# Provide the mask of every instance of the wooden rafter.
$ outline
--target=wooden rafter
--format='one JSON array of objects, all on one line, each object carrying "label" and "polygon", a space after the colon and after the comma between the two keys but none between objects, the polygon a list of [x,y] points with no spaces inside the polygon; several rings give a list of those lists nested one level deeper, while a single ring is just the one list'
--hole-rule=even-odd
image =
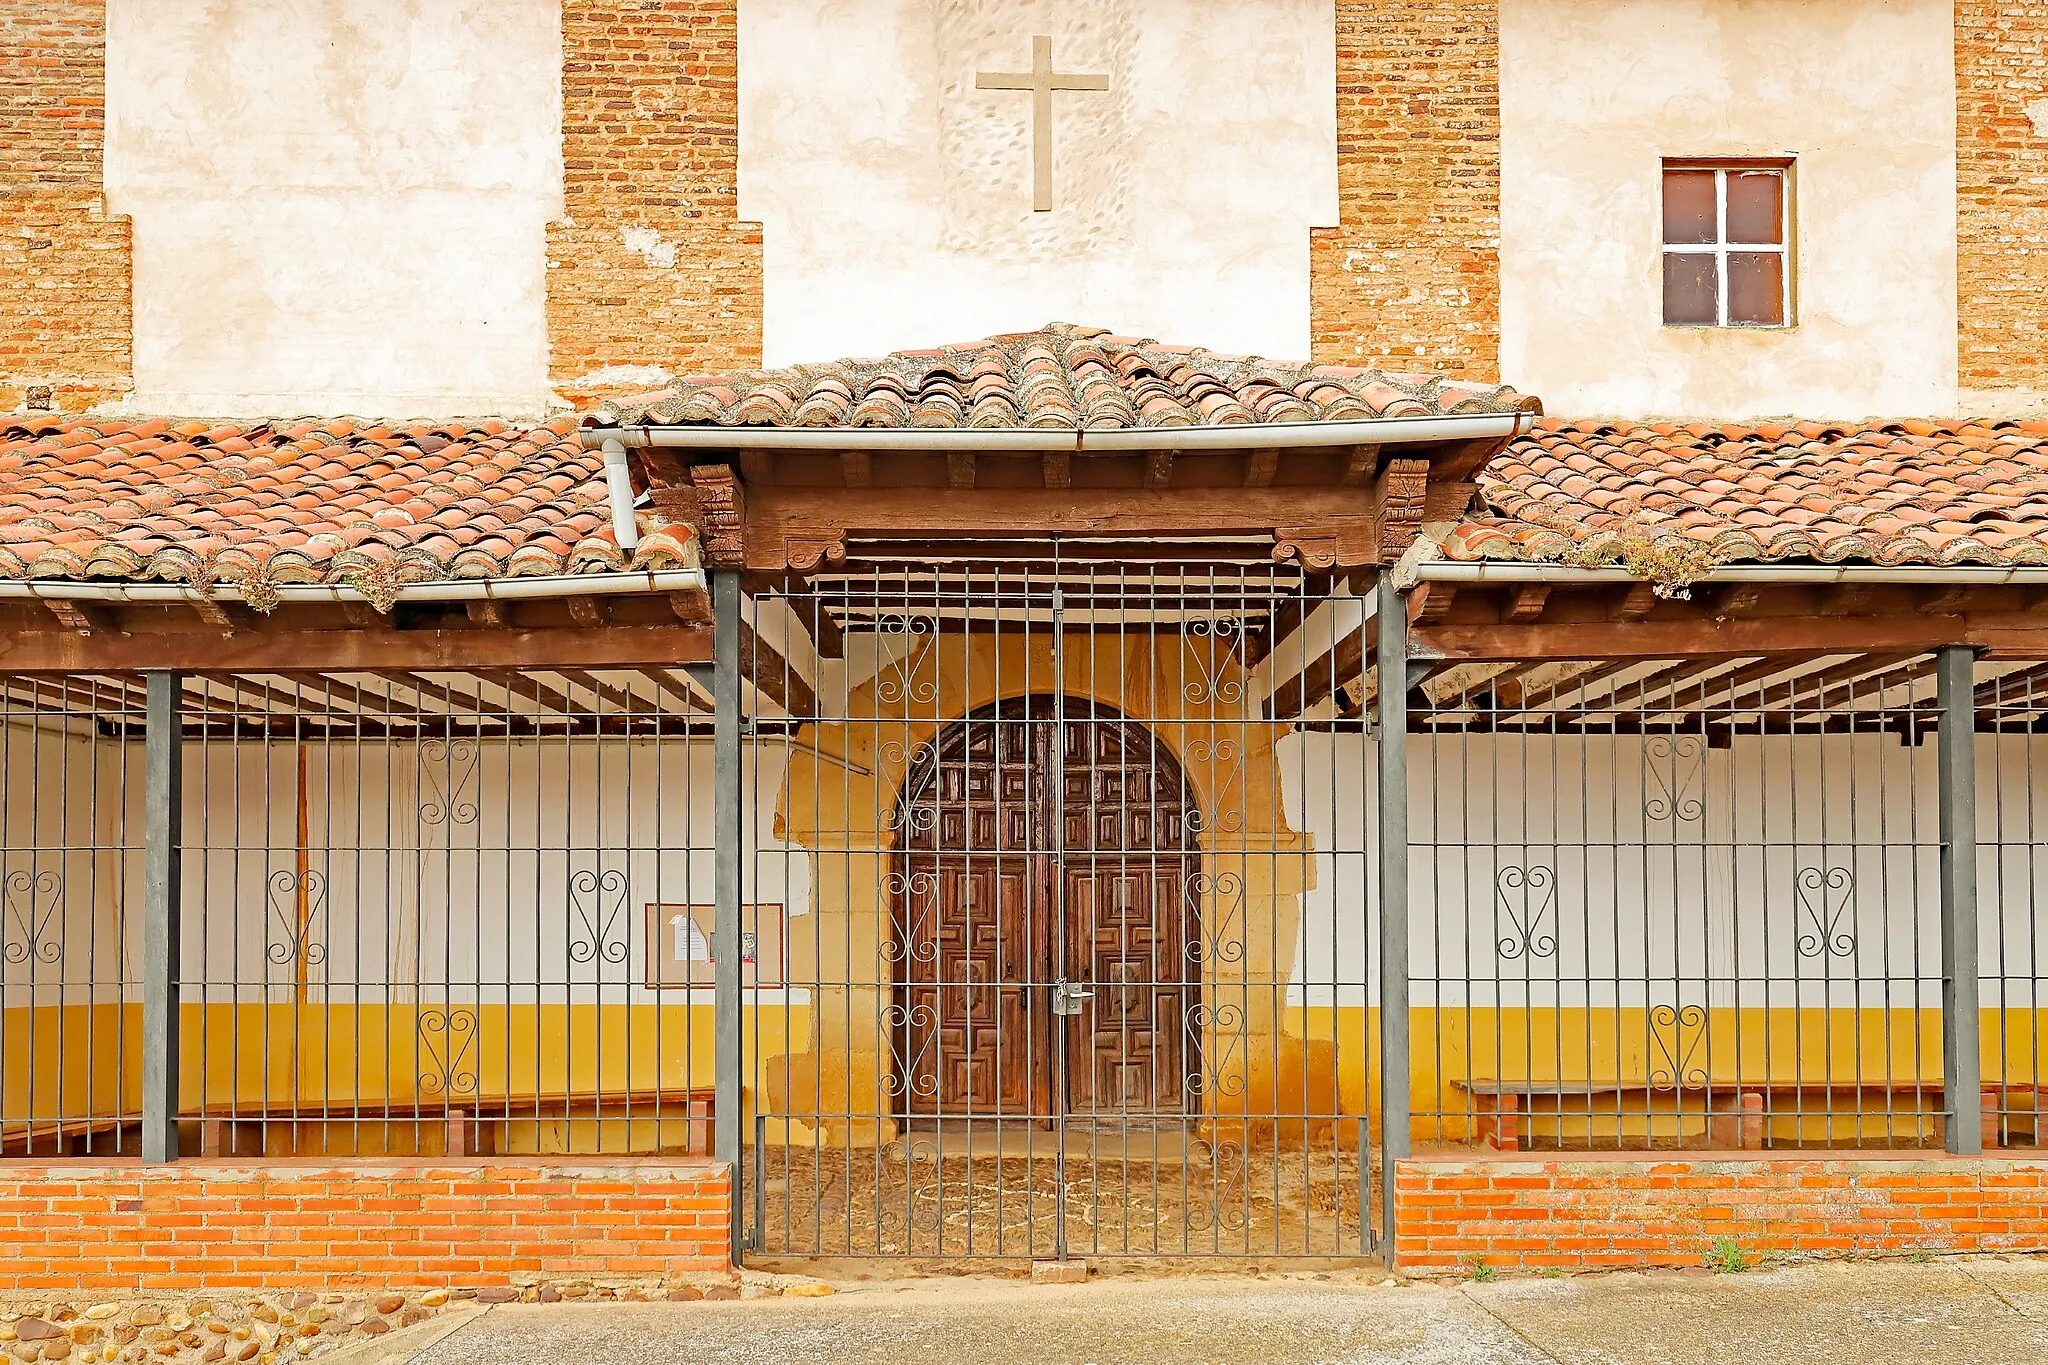
[{"label": "wooden rafter", "polygon": [[739,622],[740,646],[740,673],[759,693],[792,716],[808,718],[816,715],[817,701],[811,685],[801,676],[781,653],[762,640],[751,624],[744,621]]}]

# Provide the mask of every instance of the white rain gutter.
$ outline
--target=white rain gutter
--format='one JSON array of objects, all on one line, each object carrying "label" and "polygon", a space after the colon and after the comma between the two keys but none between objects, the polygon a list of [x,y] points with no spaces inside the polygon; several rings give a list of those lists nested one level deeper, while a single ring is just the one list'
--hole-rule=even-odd
[{"label": "white rain gutter", "polygon": [[639,542],[634,506],[635,498],[631,485],[626,446],[619,440],[606,440],[602,444],[603,467],[616,541],[622,550],[631,551]]},{"label": "white rain gutter", "polygon": [[[1848,583],[1960,585],[2048,584],[2048,566],[1920,566],[1730,565],[1704,571],[1686,581],[1708,583],[1757,583],[1821,585]],[[1649,580],[1624,568],[1589,568],[1565,565],[1491,561],[1477,562],[1428,561],[1413,566],[1414,581],[1481,584],[1541,583],[1548,584],[1636,583]]]},{"label": "white rain gutter", "polygon": [[[672,592],[707,588],[706,576],[698,569],[608,572],[592,574],[425,581],[402,585],[395,594],[398,601],[512,600]],[[0,579],[0,599],[39,599],[141,603],[241,600],[245,597],[237,584],[223,583],[208,591],[189,584],[96,582]],[[353,586],[336,584],[282,584],[268,589],[282,603],[366,602],[371,595]]]},{"label": "white rain gutter", "polygon": [[1106,453],[1163,450],[1260,449],[1344,445],[1378,445],[1519,436],[1533,429],[1539,414],[1518,412],[1342,421],[1308,421],[1135,428],[877,428],[663,425],[592,428],[580,432],[585,448],[606,448],[614,441],[627,448],[670,447],[699,449],[846,450]]}]

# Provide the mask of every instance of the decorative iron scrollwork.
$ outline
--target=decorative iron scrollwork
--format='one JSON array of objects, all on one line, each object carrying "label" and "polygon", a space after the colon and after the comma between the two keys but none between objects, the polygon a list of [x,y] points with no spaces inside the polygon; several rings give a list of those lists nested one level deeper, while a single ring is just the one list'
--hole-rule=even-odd
[{"label": "decorative iron scrollwork", "polygon": [[940,1077],[936,1065],[923,1065],[935,1057],[939,1037],[937,1009],[929,1003],[920,1002],[915,1004],[891,1003],[882,1010],[882,1023],[888,1035],[918,1040],[915,1053],[903,1049],[897,1067],[878,1081],[882,1092],[892,1098],[913,1094],[923,1099],[938,1095]]},{"label": "decorative iron scrollwork", "polygon": [[1234,738],[1193,739],[1184,747],[1183,758],[1189,767],[1207,766],[1210,770],[1213,813],[1205,813],[1201,806],[1191,801],[1184,813],[1185,829],[1191,839],[1206,833],[1233,834],[1241,832],[1245,825],[1242,797],[1245,758],[1242,745]]},{"label": "decorative iron scrollwork", "polygon": [[1244,631],[1244,622],[1232,618],[1196,619],[1185,626],[1185,634],[1191,645],[1190,654],[1194,654],[1193,642],[1206,641],[1209,645],[1206,658],[1195,658],[1196,675],[1183,682],[1183,697],[1188,704],[1197,706],[1215,703],[1234,705],[1244,699],[1244,686],[1240,679],[1228,676],[1231,664]]},{"label": "decorative iron scrollwork", "polygon": [[[267,945],[267,960],[276,965],[300,962],[315,967],[325,961],[327,946],[316,937],[317,927],[324,924],[328,889],[326,878],[318,871],[309,869],[302,874],[289,870],[280,870],[272,875],[268,883],[270,906],[281,934]],[[303,920],[298,912],[302,897],[306,908]]]},{"label": "decorative iron scrollwork", "polygon": [[568,948],[572,961],[581,964],[599,960],[614,964],[623,963],[631,953],[626,930],[627,878],[619,869],[593,870],[584,868],[571,876],[570,887],[572,904],[580,925]]},{"label": "decorative iron scrollwork", "polygon": [[1855,953],[1857,944],[1854,932],[1854,874],[1849,868],[1837,866],[1828,868],[1812,867],[1801,869],[1796,881],[1801,920],[1801,932],[1796,941],[1797,952],[1804,957],[1849,956]]},{"label": "decorative iron scrollwork", "polygon": [[1235,930],[1242,913],[1244,894],[1243,877],[1233,872],[1211,874],[1197,871],[1186,875],[1183,880],[1186,901],[1200,907],[1201,932],[1189,937],[1184,947],[1184,954],[1196,967],[1241,962],[1245,946]]},{"label": "decorative iron scrollwork", "polygon": [[[936,676],[918,676],[926,655],[935,644],[939,626],[938,617],[904,613],[879,615],[875,620],[875,634],[879,637],[878,648],[891,655],[894,661],[884,665],[875,682],[875,698],[881,704],[922,704],[934,702],[939,691]],[[900,654],[891,647],[895,641],[901,641]]]},{"label": "decorative iron scrollwork", "polygon": [[908,872],[893,870],[883,878],[883,891],[893,904],[902,905],[903,934],[885,940],[879,949],[882,961],[899,966],[909,962],[931,963],[937,961],[938,947],[937,937],[929,932],[931,912],[935,905],[938,883],[937,874],[930,871]]},{"label": "decorative iron scrollwork", "polygon": [[[1190,1234],[1215,1231],[1243,1231],[1248,1225],[1248,1195],[1249,1153],[1245,1143],[1235,1140],[1195,1139],[1188,1144],[1186,1161],[1188,1201],[1184,1213],[1186,1231]],[[1199,1178],[1204,1166],[1208,1180]]]},{"label": "decorative iron scrollwork", "polygon": [[479,1081],[475,1055],[478,1032],[478,1019],[475,1011],[467,1009],[445,1009],[425,1012],[418,1017],[417,1030],[421,1054],[421,1067],[417,1080],[420,1094],[456,1096],[476,1093]]},{"label": "decorative iron scrollwork", "polygon": [[420,764],[427,791],[419,809],[420,823],[429,826],[475,823],[481,813],[477,798],[480,756],[477,741],[467,738],[425,740],[420,747]]},{"label": "decorative iron scrollwork", "polygon": [[1188,1046],[1195,1052],[1197,1062],[1186,1081],[1190,1097],[1234,1097],[1244,1094],[1246,1079],[1242,1066],[1232,1065],[1243,1049],[1246,1030],[1245,1012],[1239,1005],[1198,1002],[1188,1008],[1184,1016]]},{"label": "decorative iron scrollwork", "polygon": [[1511,932],[1497,940],[1497,949],[1501,957],[1508,960],[1555,957],[1557,946],[1555,934],[1546,930],[1544,921],[1551,915],[1555,894],[1555,878],[1551,868],[1539,865],[1528,867],[1510,866],[1501,869],[1496,878],[1497,900],[1511,927]]},{"label": "decorative iron scrollwork", "polygon": [[1705,740],[1697,736],[1656,736],[1645,745],[1646,769],[1654,790],[1645,805],[1645,816],[1652,821],[1674,820],[1688,822],[1702,820],[1704,813]]},{"label": "decorative iron scrollwork", "polygon": [[1663,1005],[1652,1008],[1649,1016],[1651,1041],[1659,1060],[1650,1067],[1648,1078],[1653,1090],[1672,1090],[1683,1086],[1696,1088],[1705,1084],[1708,1078],[1706,1070],[1692,1063],[1704,1040],[1706,1009],[1698,1005],[1677,1006]]},{"label": "decorative iron scrollwork", "polygon": [[33,962],[47,965],[59,962],[64,954],[60,920],[57,911],[62,899],[63,879],[55,870],[16,869],[5,876],[4,889],[6,911],[4,948],[0,948],[0,958],[9,963]]}]

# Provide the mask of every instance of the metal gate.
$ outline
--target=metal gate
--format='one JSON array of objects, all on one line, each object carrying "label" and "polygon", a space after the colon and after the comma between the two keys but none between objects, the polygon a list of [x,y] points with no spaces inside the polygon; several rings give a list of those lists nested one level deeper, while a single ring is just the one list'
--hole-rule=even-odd
[{"label": "metal gate", "polygon": [[1368,1102],[1371,1089],[1370,790],[1362,664],[1366,601],[1349,581],[1309,578],[1250,549],[1242,562],[1132,561],[1118,545],[979,543],[907,563],[875,551],[747,602],[755,715],[742,783],[751,806],[743,890],[743,1069],[754,1105],[745,1171],[746,1248],[762,1255],[944,1257],[1360,1255],[1375,1250]]}]

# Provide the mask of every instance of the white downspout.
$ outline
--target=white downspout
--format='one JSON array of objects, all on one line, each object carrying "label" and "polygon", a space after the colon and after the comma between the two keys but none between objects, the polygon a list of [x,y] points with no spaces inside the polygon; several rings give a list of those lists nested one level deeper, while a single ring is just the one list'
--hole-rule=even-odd
[{"label": "white downspout", "polygon": [[634,501],[627,461],[627,450],[622,440],[605,440],[601,447],[613,527],[617,543],[622,551],[630,551],[637,547],[639,540],[634,509]]}]

